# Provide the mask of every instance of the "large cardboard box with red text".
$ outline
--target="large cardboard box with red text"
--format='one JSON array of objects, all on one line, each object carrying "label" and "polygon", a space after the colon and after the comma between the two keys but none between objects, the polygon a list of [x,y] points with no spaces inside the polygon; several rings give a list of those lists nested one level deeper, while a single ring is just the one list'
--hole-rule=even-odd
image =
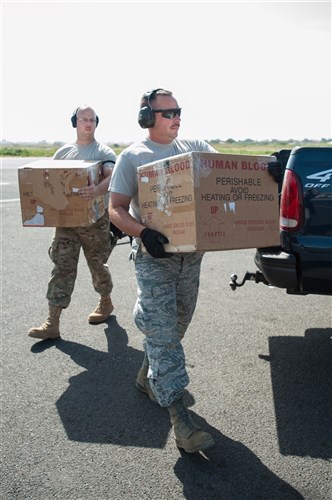
[{"label": "large cardboard box with red text", "polygon": [[279,227],[278,186],[267,170],[267,163],[273,161],[276,157],[266,156],[255,156],[192,152],[172,157],[138,167],[138,192],[140,212],[144,225],[160,231],[168,237],[169,242],[164,249],[173,252],[210,251],[274,246],[280,244]]},{"label": "large cardboard box with red text", "polygon": [[80,188],[92,183],[97,184],[102,180],[102,164],[98,162],[75,160],[39,160],[18,168],[18,175],[22,220],[23,227],[70,227],[87,226],[97,221],[105,213],[105,200],[103,195],[92,200],[83,199],[77,192]]}]

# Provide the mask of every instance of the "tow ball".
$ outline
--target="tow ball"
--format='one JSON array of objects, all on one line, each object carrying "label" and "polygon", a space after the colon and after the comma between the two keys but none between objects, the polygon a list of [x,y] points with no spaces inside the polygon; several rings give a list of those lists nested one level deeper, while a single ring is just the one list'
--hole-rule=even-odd
[{"label": "tow ball", "polygon": [[249,272],[247,271],[241,283],[238,283],[237,280],[238,279],[237,275],[233,274],[231,276],[231,280],[229,284],[232,290],[235,291],[237,287],[239,287],[243,286],[246,281],[255,281],[255,283],[259,283],[261,282],[267,285],[269,284],[262,273],[263,272],[257,271],[255,273]]}]

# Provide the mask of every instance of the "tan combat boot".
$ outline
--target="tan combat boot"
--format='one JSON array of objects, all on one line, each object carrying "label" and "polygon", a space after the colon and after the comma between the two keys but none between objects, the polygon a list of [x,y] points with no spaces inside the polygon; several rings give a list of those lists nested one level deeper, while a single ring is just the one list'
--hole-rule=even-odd
[{"label": "tan combat boot", "polygon": [[157,404],[158,404],[154,394],[151,389],[147,376],[149,365],[147,356],[145,353],[143,362],[141,367],[138,373],[136,381],[136,387],[142,392],[148,395],[151,400],[152,401]]},{"label": "tan combat boot", "polygon": [[194,453],[209,448],[215,444],[212,436],[208,433],[200,429],[200,428],[192,419],[184,403],[183,398],[180,398],[171,405],[168,408],[173,426],[177,446],[184,449],[188,453]]},{"label": "tan combat boot", "polygon": [[100,323],[106,320],[112,312],[114,308],[111,299],[110,295],[106,295],[108,296],[101,296],[99,301],[98,304],[95,309],[88,317],[89,324],[90,323],[95,324]]},{"label": "tan combat boot", "polygon": [[49,305],[49,316],[41,326],[36,328],[31,328],[29,331],[28,336],[33,338],[44,339],[53,339],[60,338],[59,323],[59,319],[62,311],[62,307],[50,304]]}]

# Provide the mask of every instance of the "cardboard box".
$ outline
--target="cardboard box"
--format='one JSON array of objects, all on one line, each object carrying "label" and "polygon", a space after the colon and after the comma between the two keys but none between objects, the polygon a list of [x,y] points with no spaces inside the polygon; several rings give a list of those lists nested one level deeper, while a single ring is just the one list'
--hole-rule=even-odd
[{"label": "cardboard box", "polygon": [[28,164],[18,169],[18,176],[22,218],[22,224],[26,227],[70,227],[87,226],[95,222],[104,214],[105,208],[104,195],[92,200],[86,200],[77,194],[78,189],[92,183],[97,184],[102,180],[102,164],[98,162],[75,160],[40,160]]},{"label": "cardboard box", "polygon": [[164,247],[167,251],[176,252],[209,251],[251,248],[280,245],[279,220],[278,186],[267,170],[267,163],[276,160],[273,156],[255,156],[192,152],[172,157],[138,167],[138,194],[140,211],[144,225],[159,231],[167,236],[170,243]]}]

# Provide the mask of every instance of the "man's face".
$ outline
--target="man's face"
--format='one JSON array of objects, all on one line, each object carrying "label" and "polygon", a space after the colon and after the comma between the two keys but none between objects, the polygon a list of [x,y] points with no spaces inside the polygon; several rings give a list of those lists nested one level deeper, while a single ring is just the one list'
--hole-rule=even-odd
[{"label": "man's face", "polygon": [[80,135],[92,135],[93,137],[96,127],[96,115],[93,109],[88,108],[81,110],[81,109],[77,111],[77,134]]},{"label": "man's face", "polygon": [[[155,125],[149,131],[150,138],[156,142],[164,143],[167,144],[177,137],[181,121],[180,115],[175,112],[179,107],[177,101],[173,97],[169,96],[157,95],[151,104],[152,109],[160,111],[154,113],[155,119]],[[162,113],[161,110],[170,110],[170,113]]]}]

